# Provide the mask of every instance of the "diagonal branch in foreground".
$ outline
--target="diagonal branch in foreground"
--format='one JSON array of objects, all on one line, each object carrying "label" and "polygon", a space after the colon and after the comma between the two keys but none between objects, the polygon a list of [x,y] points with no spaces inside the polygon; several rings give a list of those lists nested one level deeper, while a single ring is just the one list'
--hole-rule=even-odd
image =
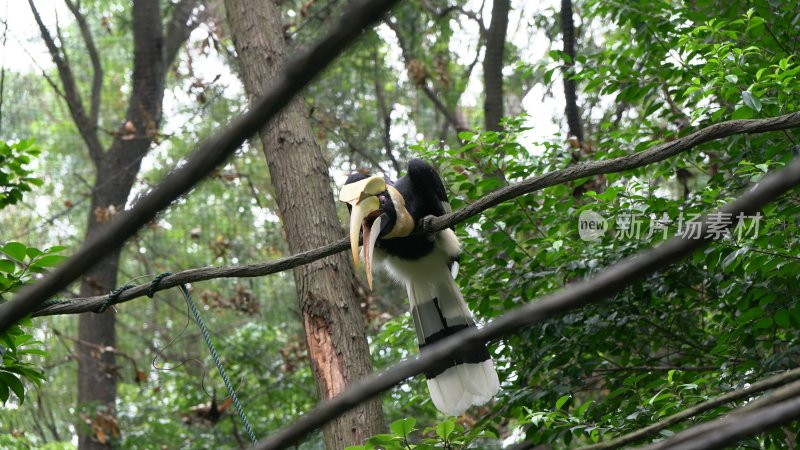
[{"label": "diagonal branch in foreground", "polygon": [[158,212],[166,208],[235,152],[243,142],[271,120],[315,77],[359,37],[363,30],[375,22],[399,0],[361,0],[352,3],[329,33],[322,39],[288,63],[265,95],[253,103],[251,109],[231,122],[227,128],[201,144],[182,166],[172,172],[157,186],[131,209],[120,215],[106,227],[93,239],[82,246],[77,253],[41,280],[22,289],[12,301],[0,306],[0,332],[4,331],[19,320],[35,311],[42,302],[56,295],[70,283],[78,278],[98,261],[111,249],[119,248],[143,226],[152,220]]},{"label": "diagonal branch in foreground", "polygon": [[[593,175],[620,172],[633,169],[664,160],[691,149],[700,144],[742,133],[759,133],[800,127],[800,112],[767,119],[739,120],[719,123],[697,131],[675,141],[658,145],[637,154],[604,161],[582,163],[535,177],[525,181],[493,191],[481,199],[455,212],[435,218],[429,217],[421,221],[420,228],[426,232],[432,232],[453,226],[507,200],[548,187]],[[346,238],[316,249],[265,263],[220,267],[195,268],[179,272],[162,279],[154,291],[172,288],[182,284],[219,278],[240,277],[258,277],[287,270],[345,250],[350,247]],[[33,315],[40,316],[81,313],[94,311],[107,300],[107,295],[94,297],[70,299],[58,304],[37,310]],[[117,304],[147,295],[151,284],[145,283],[125,291],[117,297]]]},{"label": "diagonal branch in foreground", "polygon": [[[596,444],[582,447],[577,450],[597,450],[616,449],[653,435],[671,426],[710,410],[732,402],[747,399],[763,391],[785,385],[800,379],[800,368],[796,368],[755,382],[743,388],[732,391],[685,409],[660,421],[617,438]],[[760,400],[767,400],[770,396],[760,397]],[[751,406],[757,402],[752,402],[747,405]]]},{"label": "diagonal branch in foreground", "polygon": [[662,441],[658,442],[643,448],[647,450],[707,450],[725,448],[741,440],[779,426],[785,425],[800,418],[800,398],[798,394],[797,383],[786,387],[786,395],[775,395],[765,398],[770,401],[757,408],[750,408],[746,406],[735,410],[730,414],[715,420],[697,425]]},{"label": "diagonal branch in foreground", "polygon": [[[469,329],[458,333],[431,346],[425,354],[413,359],[403,361],[386,370],[352,386],[335,398],[324,402],[292,424],[265,440],[255,448],[262,450],[283,449],[295,444],[307,434],[360,403],[389,389],[406,379],[434,366],[438,361],[517,332],[524,328],[571,310],[595,303],[621,291],[636,281],[685,257],[704,246],[711,240],[708,232],[711,221],[700,222],[701,239],[674,238],[652,249],[627,258],[605,270],[593,279],[572,285],[563,290],[508,312],[480,329]],[[721,211],[735,217],[739,214],[752,215],[768,203],[800,183],[800,158],[796,158],[783,170],[771,173],[755,187]]]}]

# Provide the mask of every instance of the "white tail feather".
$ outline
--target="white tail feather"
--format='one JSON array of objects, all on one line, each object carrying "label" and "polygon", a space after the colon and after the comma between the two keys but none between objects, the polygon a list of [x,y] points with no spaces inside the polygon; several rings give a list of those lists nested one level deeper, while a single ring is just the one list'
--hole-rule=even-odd
[{"label": "white tail feather", "polygon": [[444,413],[451,416],[461,415],[466,409],[473,405],[482,405],[489,401],[499,390],[499,381],[492,360],[487,360],[481,363],[473,364],[462,364],[449,368],[442,373],[427,381],[432,401],[437,408]]}]

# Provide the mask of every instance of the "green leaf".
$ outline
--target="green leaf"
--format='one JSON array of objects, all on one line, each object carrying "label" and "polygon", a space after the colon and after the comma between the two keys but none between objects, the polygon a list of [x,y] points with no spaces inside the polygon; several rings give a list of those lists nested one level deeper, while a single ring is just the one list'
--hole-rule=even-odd
[{"label": "green leaf", "polygon": [[4,404],[6,403],[8,399],[10,394],[8,385],[4,382],[2,378],[0,378],[0,401]]},{"label": "green leaf", "polygon": [[44,357],[47,357],[49,354],[45,351],[38,349],[33,348],[31,349],[23,349],[18,351],[18,354],[25,354],[36,355]]},{"label": "green leaf", "polygon": [[734,84],[735,84],[738,82],[738,78],[737,76],[733,74],[730,74],[725,76],[725,79]]},{"label": "green leaf", "polygon": [[453,417],[444,422],[437,424],[436,428],[436,432],[439,437],[443,440],[447,440],[450,435],[455,429],[455,423]]},{"label": "green leaf", "polygon": [[674,369],[668,371],[668,380],[671,384],[673,382],[673,378],[675,373],[681,371]]},{"label": "green leaf", "polygon": [[37,259],[31,264],[32,266],[43,267],[52,267],[56,266],[66,259],[68,257],[61,255],[48,255]]},{"label": "green leaf", "polygon": [[[731,118],[732,120],[736,120],[749,119],[753,117],[753,112],[754,110],[748,107],[743,106],[738,108],[732,113]],[[723,111],[721,108],[719,111]]]},{"label": "green leaf", "polygon": [[3,260],[0,260],[0,272],[10,274],[15,272],[16,268],[16,266],[13,261],[5,259],[1,259]]},{"label": "green leaf", "polygon": [[416,419],[412,418],[405,418],[392,422],[390,425],[390,429],[395,435],[400,436],[404,438],[408,436],[413,430],[413,428],[416,423]]},{"label": "green leaf", "polygon": [[18,347],[23,345],[28,342],[33,340],[33,336],[26,334],[22,334],[20,335],[15,337],[14,340],[14,346]]},{"label": "green leaf", "polygon": [[384,447],[388,447],[393,446],[401,439],[396,436],[387,434],[379,434],[375,435],[368,439],[368,443],[374,445]]},{"label": "green leaf", "polygon": [[0,371],[0,383],[5,383],[16,395],[19,399],[22,404],[25,398],[24,387],[21,381],[14,375],[10,373]]},{"label": "green leaf", "polygon": [[555,70],[555,68],[551,68],[546,71],[544,75],[544,83],[545,85],[549,85],[552,79],[553,74]]},{"label": "green leaf", "polygon": [[774,319],[775,323],[779,326],[783,328],[791,328],[791,325],[789,313],[785,310],[780,310],[775,314]]},{"label": "green leaf", "polygon": [[562,408],[562,407],[571,397],[571,395],[565,395],[558,399],[555,405],[557,410]]},{"label": "green leaf", "polygon": [[743,324],[751,321],[763,315],[764,311],[760,308],[755,307],[746,311],[739,316],[736,320],[736,324]]},{"label": "green leaf", "polygon": [[758,112],[760,112],[762,108],[762,104],[758,97],[748,91],[742,91],[742,98],[745,105]]},{"label": "green leaf", "polygon": [[0,248],[0,252],[1,251],[12,258],[22,262],[25,259],[27,247],[19,242],[9,242]]},{"label": "green leaf", "polygon": [[580,405],[574,413],[575,417],[583,417],[586,411],[593,402],[593,400],[588,400],[586,401]]},{"label": "green leaf", "polygon": [[458,137],[463,141],[469,141],[473,139],[474,135],[474,133],[469,131],[462,131],[458,133]]},{"label": "green leaf", "polygon": [[773,323],[773,322],[772,318],[762,318],[755,323],[754,327],[757,329],[761,329],[768,328],[772,327]]},{"label": "green leaf", "polygon": [[727,255],[727,256],[722,262],[721,266],[724,270],[732,263],[737,260],[737,258],[746,253],[750,249],[746,247],[741,248],[736,250]]}]

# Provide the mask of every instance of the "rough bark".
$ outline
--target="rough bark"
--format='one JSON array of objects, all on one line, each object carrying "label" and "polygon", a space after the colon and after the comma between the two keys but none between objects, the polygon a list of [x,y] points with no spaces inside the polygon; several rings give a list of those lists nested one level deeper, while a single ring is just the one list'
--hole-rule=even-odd
[{"label": "rough bark", "polygon": [[[306,341],[320,401],[334,397],[348,386],[370,374],[372,369],[364,328],[355,290],[353,266],[345,254],[341,253],[295,268],[294,275],[305,329]],[[315,248],[344,237],[336,212],[327,165],[313,136],[303,98],[296,98],[271,125],[261,130],[260,135],[290,250],[295,253]],[[282,32],[279,9],[273,1],[247,0],[225,0],[228,18],[241,66],[241,74],[247,94],[252,98],[265,91],[286,58],[286,45]],[[367,438],[385,430],[380,400],[375,399],[361,405],[349,413],[330,423],[323,430],[326,449],[335,450],[361,443]]]},{"label": "rough bark", "polygon": [[[110,150],[96,158],[97,174],[93,190],[86,239],[91,239],[104,225],[106,216],[101,213],[112,207],[116,210],[123,210],[142,159],[149,149],[153,137],[146,130],[154,130],[160,120],[164,81],[163,42],[159,1],[136,1],[132,6],[134,45],[134,58],[133,87],[126,117],[135,127],[134,138],[129,140],[115,139]],[[113,307],[102,314],[82,314],[79,319],[78,364],[78,404],[86,406],[113,410],[117,386],[117,373],[114,351],[96,351],[108,347],[116,349],[115,313]],[[80,290],[82,295],[96,295],[109,292],[116,287],[120,250],[111,252],[82,278]],[[110,448],[97,440],[92,430],[80,434],[79,449],[95,449]],[[121,129],[121,133],[130,134],[130,126],[127,132]]]},{"label": "rough bark", "polygon": [[[114,212],[123,210],[144,157],[156,136],[161,117],[166,71],[194,25],[188,21],[188,16],[201,0],[184,0],[174,5],[169,28],[172,41],[166,47],[161,17],[160,0],[138,0],[132,4],[132,27],[134,46],[131,92],[125,117],[109,149],[104,151],[97,136],[101,87],[103,82],[103,70],[90,29],[78,3],[67,0],[67,5],[75,17],[92,63],[93,76],[90,101],[90,111],[87,115],[71,68],[65,54],[57,48],[50,33],[41,21],[33,1],[28,1],[59,74],[72,117],[85,143],[97,171],[92,191],[88,224],[85,239],[90,240],[113,218]],[[79,449],[107,449],[116,430],[103,429],[95,414],[113,414],[117,388],[115,313],[112,308],[101,314],[84,314],[80,316],[76,352],[78,356],[78,403],[93,425],[79,429]],[[116,287],[120,253],[118,249],[109,252],[81,278],[80,294],[85,296],[106,295]],[[99,428],[106,437],[105,442],[97,439]]]},{"label": "rough bark", "polygon": [[499,131],[503,128],[499,125],[504,114],[503,78],[502,72],[503,68],[505,44],[510,6],[510,0],[494,0],[490,25],[486,38],[486,50],[483,65],[484,87],[485,91],[484,108],[484,126],[486,130]]},{"label": "rough bark", "polygon": [[569,134],[577,139],[579,144],[584,143],[584,138],[580,112],[577,102],[576,82],[572,79],[574,63],[576,55],[575,42],[575,31],[573,17],[573,10],[571,0],[562,0],[560,14],[562,27],[563,43],[563,52],[569,56],[569,60],[564,63],[563,80],[565,96],[565,113],[569,129]]}]

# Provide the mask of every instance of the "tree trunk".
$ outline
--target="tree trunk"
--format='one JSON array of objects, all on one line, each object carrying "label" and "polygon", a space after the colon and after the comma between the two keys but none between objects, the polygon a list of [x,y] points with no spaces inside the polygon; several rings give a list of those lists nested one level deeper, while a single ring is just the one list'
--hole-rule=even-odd
[{"label": "tree trunk", "polygon": [[[142,160],[150,148],[160,121],[165,77],[164,43],[159,0],[135,1],[132,6],[132,19],[134,46],[134,58],[132,80],[132,90],[126,117],[127,129],[124,124],[119,131],[127,139],[115,138],[110,149],[94,160],[97,172],[93,191],[86,240],[92,239],[113,217],[113,212],[124,209]],[[107,423],[90,414],[96,408],[96,414],[113,414],[117,385],[115,311],[111,308],[100,314],[82,314],[79,319],[78,364],[78,404],[88,409],[92,421],[98,426]],[[120,249],[111,252],[82,278],[80,290],[82,297],[106,294],[116,288]],[[103,449],[111,447],[100,439],[96,430],[89,429],[79,435],[79,449]],[[103,433],[108,439],[114,435],[114,430],[104,428]]]},{"label": "tree trunk", "polygon": [[[92,193],[86,239],[90,240],[112,220],[115,212],[124,208],[143,159],[156,136],[161,117],[166,71],[197,22],[188,20],[201,0],[182,0],[172,4],[166,39],[162,24],[160,0],[138,0],[132,3],[133,61],[131,92],[126,115],[109,150],[103,151],[98,138],[98,117],[103,78],[102,64],[90,28],[78,2],[65,1],[75,17],[91,61],[94,74],[90,97],[91,106],[88,114],[64,49],[57,47],[49,31],[43,24],[33,1],[28,1],[51,57],[56,65],[72,118],[85,142],[96,172]],[[115,314],[112,308],[100,314],[82,314],[79,319],[79,334],[76,349],[78,357],[78,404],[89,425],[78,429],[80,449],[108,449],[119,430],[112,424],[117,390]],[[120,249],[109,253],[81,278],[80,296],[106,295],[116,287]],[[110,420],[98,420],[105,414]]]},{"label": "tree trunk", "polygon": [[[110,308],[101,314],[86,313],[79,316],[79,327],[76,351],[78,358],[78,404],[97,427],[106,422],[97,420],[97,414],[106,414],[113,415],[117,386],[117,368],[115,358],[116,341],[114,308]],[[112,167],[105,170],[99,170],[93,189],[89,222],[85,239],[91,239],[106,223],[97,220],[110,205],[120,208],[124,206],[132,185],[121,178],[115,178],[118,167]],[[80,296],[91,296],[107,294],[115,288],[120,251],[117,249],[109,253],[81,279]],[[79,428],[79,449],[104,449],[110,447],[97,439],[97,430]],[[103,429],[103,434],[113,437],[113,430]]]},{"label": "tree trunk", "polygon": [[577,103],[576,82],[572,79],[574,63],[576,55],[575,42],[575,35],[572,4],[571,0],[562,0],[560,13],[563,39],[563,52],[569,56],[570,60],[564,63],[563,80],[565,96],[565,113],[569,129],[569,134],[577,139],[579,144],[583,143],[584,139],[580,113]]},{"label": "tree trunk", "polygon": [[[342,392],[346,387],[370,374],[372,369],[364,327],[355,290],[353,266],[346,254],[340,253],[294,269],[294,276],[303,319],[308,350],[320,400],[328,399]],[[343,238],[343,231],[336,212],[327,165],[314,139],[308,118],[308,110],[302,98],[298,96],[273,123],[261,131],[260,135],[290,251],[296,254]],[[228,19],[241,67],[241,74],[247,94],[252,98],[265,91],[285,60],[286,48],[278,6],[271,0],[225,0]],[[362,443],[366,438],[386,430],[379,398],[360,405],[323,428],[326,449],[333,450]]]},{"label": "tree trunk", "polygon": [[500,124],[504,113],[503,77],[502,71],[504,64],[504,52],[510,6],[510,0],[493,0],[492,15],[486,39],[486,47],[483,65],[484,87],[485,91],[484,108],[484,126],[486,130],[493,131],[503,130]]}]

